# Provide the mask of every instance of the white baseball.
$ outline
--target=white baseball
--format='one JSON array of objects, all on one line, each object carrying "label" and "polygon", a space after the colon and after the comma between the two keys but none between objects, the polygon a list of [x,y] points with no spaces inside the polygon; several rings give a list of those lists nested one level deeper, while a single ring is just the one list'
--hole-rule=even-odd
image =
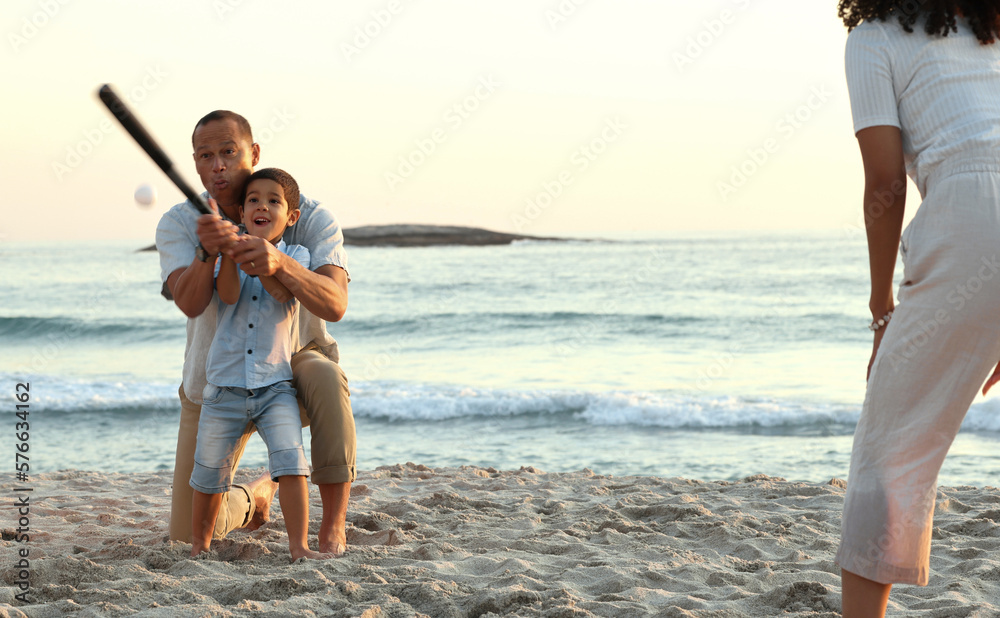
[{"label": "white baseball", "polygon": [[156,186],[146,183],[141,185],[135,190],[134,197],[135,201],[140,205],[146,207],[153,205],[155,203],[157,196]]}]

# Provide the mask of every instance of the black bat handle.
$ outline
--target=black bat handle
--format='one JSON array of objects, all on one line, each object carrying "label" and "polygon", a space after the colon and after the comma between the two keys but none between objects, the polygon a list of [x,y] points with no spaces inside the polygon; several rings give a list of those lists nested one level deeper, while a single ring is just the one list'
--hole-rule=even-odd
[{"label": "black bat handle", "polygon": [[199,193],[195,192],[173,168],[173,163],[145,128],[108,83],[99,88],[98,96],[123,127],[192,203],[202,214],[212,214],[212,211]]}]

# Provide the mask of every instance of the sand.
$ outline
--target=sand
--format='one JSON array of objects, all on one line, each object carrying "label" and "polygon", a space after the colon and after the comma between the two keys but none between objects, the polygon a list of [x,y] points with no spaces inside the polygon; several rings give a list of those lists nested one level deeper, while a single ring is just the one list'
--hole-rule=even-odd
[{"label": "sand", "polygon": [[[9,484],[0,511],[3,536],[0,616],[355,616],[368,618],[423,616],[653,616],[676,617],[839,616],[839,571],[834,563],[844,482],[802,483],[758,475],[738,482],[704,482],[673,478],[597,476],[591,472],[547,473],[531,468],[509,471],[472,467],[433,469],[408,463],[361,473],[353,489],[348,521],[349,550],[340,560],[291,562],[276,501],[273,520],[255,532],[238,531],[213,544],[213,551],[196,559],[188,558],[189,544],[166,542],[170,473],[124,474],[66,471],[31,478],[30,542],[16,542],[17,517]],[[897,586],[892,595],[889,616],[1000,617],[1000,491],[992,488],[941,488],[935,523],[931,581],[928,587]],[[30,549],[30,605],[18,602],[18,550]],[[314,538],[320,510],[313,490],[311,529]],[[240,479],[254,478],[261,470],[240,471]]]}]

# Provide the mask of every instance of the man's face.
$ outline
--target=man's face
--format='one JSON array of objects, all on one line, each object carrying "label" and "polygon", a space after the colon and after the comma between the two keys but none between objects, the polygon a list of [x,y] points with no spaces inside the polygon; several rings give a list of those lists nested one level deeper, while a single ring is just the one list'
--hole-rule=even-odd
[{"label": "man's face", "polygon": [[205,188],[221,207],[236,206],[246,180],[259,160],[259,145],[250,143],[249,138],[241,132],[236,122],[230,119],[211,121],[197,128],[194,134],[194,158],[198,173]]}]

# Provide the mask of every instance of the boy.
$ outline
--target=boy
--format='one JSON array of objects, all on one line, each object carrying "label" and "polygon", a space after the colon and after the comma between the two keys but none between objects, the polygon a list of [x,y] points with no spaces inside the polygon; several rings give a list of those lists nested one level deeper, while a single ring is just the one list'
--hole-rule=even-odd
[{"label": "boy", "polygon": [[[292,558],[333,558],[333,554],[314,552],[308,548],[308,491],[305,478],[310,472],[302,444],[299,410],[291,380],[291,328],[299,303],[275,277],[252,278],[243,273],[229,255],[235,246],[220,255],[215,283],[219,297],[218,327],[208,355],[206,373],[208,378],[198,430],[195,464],[189,483],[194,490],[191,557],[208,550],[224,492],[229,490],[233,469],[232,454],[251,421],[268,446],[270,474],[279,484],[279,501],[284,515]],[[240,215],[248,234],[269,240],[276,248],[308,268],[309,251],[300,245],[286,246],[281,239],[286,228],[298,220],[299,191],[293,177],[276,168],[264,168],[252,174],[246,182]]]}]

